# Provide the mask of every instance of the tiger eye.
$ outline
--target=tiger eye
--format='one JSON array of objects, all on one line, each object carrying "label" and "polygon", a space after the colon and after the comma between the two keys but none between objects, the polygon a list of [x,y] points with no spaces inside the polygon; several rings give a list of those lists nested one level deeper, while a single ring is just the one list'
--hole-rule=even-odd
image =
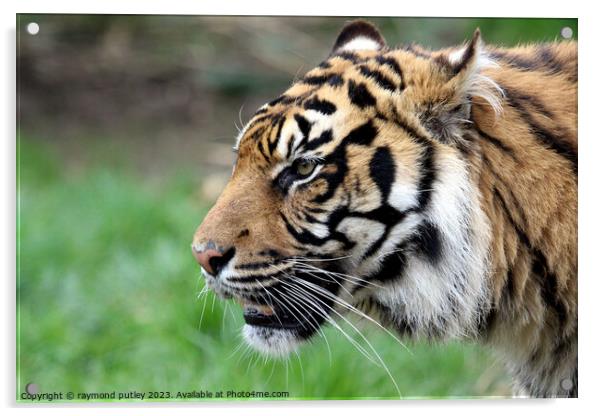
[{"label": "tiger eye", "polygon": [[311,161],[304,160],[299,162],[296,165],[296,173],[301,176],[306,176],[312,173],[312,172],[315,167],[315,163]]}]

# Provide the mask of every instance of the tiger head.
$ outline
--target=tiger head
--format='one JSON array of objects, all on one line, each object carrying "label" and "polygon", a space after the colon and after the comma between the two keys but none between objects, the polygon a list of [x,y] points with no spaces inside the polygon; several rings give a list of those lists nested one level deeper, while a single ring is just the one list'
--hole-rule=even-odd
[{"label": "tiger head", "polygon": [[464,133],[470,121],[472,107],[478,105],[494,114],[497,104],[496,86],[484,73],[490,63],[483,51],[478,30],[469,43],[457,48],[433,52],[414,46],[389,49],[379,32],[371,24],[358,20],[344,27],[327,59],[296,82],[284,94],[261,107],[242,130],[236,142],[237,159],[226,188],[195,233],[192,244],[193,253],[205,275],[208,286],[223,298],[236,298],[243,306],[245,323],[243,333],[247,341],[261,351],[282,356],[319,331],[324,323],[336,324],[349,313],[376,313],[381,322],[430,334],[434,331],[465,331],[473,322],[446,322],[444,330],[440,318],[447,313],[441,299],[454,299],[459,321],[475,319],[474,306],[465,294],[483,292],[481,273],[486,264],[485,246],[488,226],[479,207],[478,194],[467,160],[471,157]]}]

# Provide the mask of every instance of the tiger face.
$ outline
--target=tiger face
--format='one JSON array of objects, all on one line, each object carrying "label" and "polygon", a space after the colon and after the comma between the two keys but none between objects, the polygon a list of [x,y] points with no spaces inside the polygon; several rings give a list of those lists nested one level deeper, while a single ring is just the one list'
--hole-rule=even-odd
[{"label": "tiger face", "polygon": [[335,324],[347,314],[367,314],[415,335],[446,337],[472,331],[486,304],[484,278],[488,225],[478,204],[478,192],[468,170],[462,136],[474,99],[496,108],[496,87],[481,71],[488,63],[482,56],[478,31],[467,46],[433,53],[412,47],[389,49],[376,29],[365,22],[354,22],[346,26],[336,40],[331,56],[279,97],[260,108],[240,133],[236,145],[237,158],[229,183],[194,235],[192,249],[211,289],[224,298],[236,298],[244,308],[244,336],[249,343],[264,352],[282,356],[320,331],[323,324]]}]

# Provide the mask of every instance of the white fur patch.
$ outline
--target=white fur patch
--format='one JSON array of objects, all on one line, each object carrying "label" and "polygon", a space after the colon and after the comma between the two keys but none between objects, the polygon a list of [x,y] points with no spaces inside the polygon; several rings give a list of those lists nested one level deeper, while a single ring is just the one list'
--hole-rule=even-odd
[{"label": "white fur patch", "polygon": [[374,221],[362,218],[346,218],[337,226],[337,231],[341,232],[347,236],[352,241],[357,242],[351,253],[349,253],[351,257],[358,258],[362,256],[363,254],[370,246],[373,243],[381,237],[385,230],[385,226],[379,222]]},{"label": "white fur patch", "polygon": [[[501,100],[504,96],[504,91],[496,82],[482,73],[484,69],[498,67],[498,65],[487,53],[482,44],[480,38],[475,46],[476,50],[476,56],[475,60],[467,69],[467,73],[462,88],[459,92],[462,96],[479,97],[486,101],[490,105],[497,115],[501,114],[502,110],[502,105]],[[465,53],[467,46],[453,52],[448,55],[448,61],[453,65],[459,63]]]},{"label": "white fur patch", "polygon": [[418,205],[416,186],[408,181],[398,178],[397,179],[391,188],[391,192],[388,199],[388,203],[399,211],[403,212]]},{"label": "white fur patch", "polygon": [[338,52],[345,51],[375,50],[380,50],[381,46],[378,42],[372,39],[368,38],[364,36],[358,36],[337,49]]},{"label": "white fur patch", "polygon": [[454,65],[460,62],[465,52],[466,52],[467,46],[465,46],[449,54],[448,59],[451,64]]},{"label": "white fur patch", "polygon": [[278,329],[254,326],[245,324],[242,330],[243,336],[248,344],[258,351],[267,355],[279,357],[285,357],[298,348],[300,342],[292,331],[284,329]]},{"label": "white fur patch", "polygon": [[287,119],[282,127],[280,136],[276,138],[277,142],[276,152],[284,159],[286,157],[290,141],[292,140],[293,144],[299,142],[302,138],[302,134],[298,127],[297,123],[292,119]]}]

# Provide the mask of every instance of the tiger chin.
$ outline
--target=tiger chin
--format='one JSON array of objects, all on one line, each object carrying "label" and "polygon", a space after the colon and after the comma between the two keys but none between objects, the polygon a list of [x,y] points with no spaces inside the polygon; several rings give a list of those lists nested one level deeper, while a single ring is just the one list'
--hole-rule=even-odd
[{"label": "tiger chin", "polygon": [[343,27],[328,57],[278,97],[258,109],[236,139],[237,158],[229,183],[194,235],[192,249],[211,289],[224,298],[234,297],[243,305],[245,339],[256,349],[274,355],[286,355],[320,331],[355,314],[374,321],[403,337],[441,341],[460,339],[480,341],[496,350],[513,377],[516,394],[537,397],[577,397],[577,44],[571,41],[503,49],[484,45],[478,29],[466,44],[433,52],[413,44],[389,48],[376,28],[365,21],[354,21]]}]

